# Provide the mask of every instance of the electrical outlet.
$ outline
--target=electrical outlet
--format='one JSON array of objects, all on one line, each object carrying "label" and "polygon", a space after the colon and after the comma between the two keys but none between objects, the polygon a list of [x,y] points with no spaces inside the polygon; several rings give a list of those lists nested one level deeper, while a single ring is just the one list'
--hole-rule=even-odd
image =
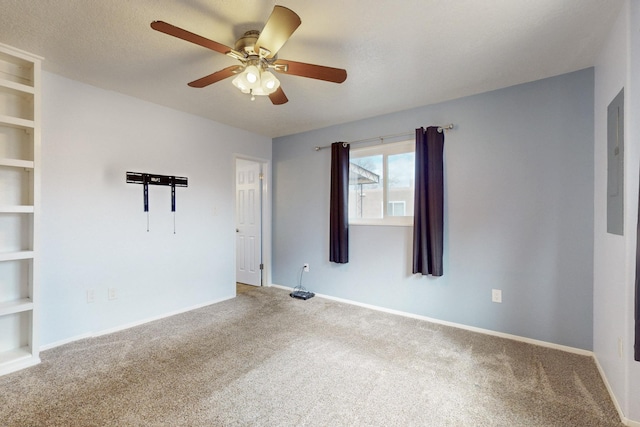
[{"label": "electrical outlet", "polygon": [[95,299],[95,291],[92,289],[90,289],[86,291],[86,295],[87,303],[94,303]]},{"label": "electrical outlet", "polygon": [[304,273],[305,272],[309,272],[310,270],[309,263],[305,263],[303,266]]},{"label": "electrical outlet", "polygon": [[108,298],[109,300],[113,300],[117,299],[117,293],[116,288],[109,288],[108,291]]},{"label": "electrical outlet", "polygon": [[492,289],[492,302],[498,303],[502,303],[502,295],[501,290],[497,289]]}]

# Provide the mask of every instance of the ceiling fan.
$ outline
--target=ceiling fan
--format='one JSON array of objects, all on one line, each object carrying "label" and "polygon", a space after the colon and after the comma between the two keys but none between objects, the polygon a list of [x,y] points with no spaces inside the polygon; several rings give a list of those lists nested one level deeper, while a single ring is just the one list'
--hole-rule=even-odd
[{"label": "ceiling fan", "polygon": [[242,65],[233,65],[191,82],[187,85],[197,88],[202,88],[235,75],[232,83],[244,93],[250,94],[253,101],[256,95],[267,95],[275,106],[287,103],[288,99],[281,88],[280,83],[271,70],[281,73],[337,83],[345,82],[347,75],[346,70],[342,69],[287,60],[278,58],[277,53],[301,23],[300,17],[293,11],[285,7],[276,5],[265,25],[262,32],[255,30],[245,32],[237,41],[234,49],[162,21],[155,21],[150,24],[153,29],[232,57],[240,61]]}]

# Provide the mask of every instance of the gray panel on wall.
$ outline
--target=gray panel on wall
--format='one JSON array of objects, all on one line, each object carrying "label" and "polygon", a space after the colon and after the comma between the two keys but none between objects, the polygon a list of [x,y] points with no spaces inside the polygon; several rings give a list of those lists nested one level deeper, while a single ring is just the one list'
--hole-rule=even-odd
[{"label": "gray panel on wall", "polygon": [[607,154],[608,158],[607,177],[607,232],[612,234],[623,235],[623,194],[624,182],[623,178],[624,144],[624,87],[608,106],[607,115]]}]

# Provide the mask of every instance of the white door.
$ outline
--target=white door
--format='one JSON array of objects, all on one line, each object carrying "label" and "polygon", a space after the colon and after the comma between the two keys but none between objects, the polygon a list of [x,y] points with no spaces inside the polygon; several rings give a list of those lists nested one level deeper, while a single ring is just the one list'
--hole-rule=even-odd
[{"label": "white door", "polygon": [[261,167],[260,163],[240,159],[236,160],[236,282],[257,286],[261,286],[261,215]]}]

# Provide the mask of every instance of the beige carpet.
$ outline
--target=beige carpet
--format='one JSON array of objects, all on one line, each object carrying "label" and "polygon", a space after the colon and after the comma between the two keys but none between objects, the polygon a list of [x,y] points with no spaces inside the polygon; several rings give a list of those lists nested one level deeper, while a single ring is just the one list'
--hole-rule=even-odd
[{"label": "beige carpet", "polygon": [[110,335],[75,342],[41,353],[43,364],[0,378],[0,426],[587,426],[622,426],[591,358],[369,310],[318,298],[306,301],[290,299],[287,292],[274,288],[242,288],[238,298]]}]

